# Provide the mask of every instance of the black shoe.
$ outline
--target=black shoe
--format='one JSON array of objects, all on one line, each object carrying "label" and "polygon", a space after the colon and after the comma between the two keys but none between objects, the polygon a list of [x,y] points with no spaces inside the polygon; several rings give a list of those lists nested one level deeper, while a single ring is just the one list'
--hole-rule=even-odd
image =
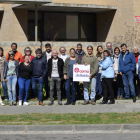
[{"label": "black shoe", "polygon": [[75,102],[72,102],[72,105],[75,105]]},{"label": "black shoe", "polygon": [[67,102],[63,105],[70,105],[71,103],[72,102]]},{"label": "black shoe", "polygon": [[114,101],[111,101],[107,104],[115,104],[115,99]]},{"label": "black shoe", "polygon": [[136,97],[133,97],[133,103],[137,102],[136,101]]},{"label": "black shoe", "polygon": [[61,101],[58,101],[58,105],[63,105]]},{"label": "black shoe", "polygon": [[50,106],[53,105],[53,101],[51,101],[47,104]]},{"label": "black shoe", "polygon": [[107,104],[107,102],[103,101],[98,104]]}]

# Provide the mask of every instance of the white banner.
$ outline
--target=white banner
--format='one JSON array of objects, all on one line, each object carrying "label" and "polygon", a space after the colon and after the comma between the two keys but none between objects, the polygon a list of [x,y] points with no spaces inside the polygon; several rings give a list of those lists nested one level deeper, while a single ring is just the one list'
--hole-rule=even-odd
[{"label": "white banner", "polygon": [[77,81],[80,82],[78,81],[89,82],[90,80],[89,78],[90,74],[90,65],[85,65],[87,66],[83,65],[74,65],[73,68],[73,81]]}]

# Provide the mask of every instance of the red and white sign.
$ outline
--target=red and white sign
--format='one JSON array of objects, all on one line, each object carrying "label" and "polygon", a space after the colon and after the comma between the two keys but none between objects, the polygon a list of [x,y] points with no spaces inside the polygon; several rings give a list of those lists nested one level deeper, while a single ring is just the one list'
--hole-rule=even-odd
[{"label": "red and white sign", "polygon": [[135,23],[140,23],[140,16],[135,16]]},{"label": "red and white sign", "polygon": [[90,65],[85,65],[87,66],[83,65],[74,65],[73,68],[73,81],[79,81],[77,82],[81,81],[88,82],[91,80],[89,79],[90,73]]}]

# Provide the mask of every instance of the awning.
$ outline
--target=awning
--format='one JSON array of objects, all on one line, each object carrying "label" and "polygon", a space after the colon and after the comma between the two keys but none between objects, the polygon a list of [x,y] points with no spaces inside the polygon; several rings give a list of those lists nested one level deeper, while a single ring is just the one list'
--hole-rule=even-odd
[{"label": "awning", "polygon": [[[95,12],[95,13],[107,11],[114,10],[118,9],[117,8],[117,6],[111,5],[102,5],[86,4],[75,4],[59,3],[50,3],[46,4],[43,4],[39,6],[38,5],[38,10],[41,11],[55,11],[70,12]],[[25,5],[13,5],[13,8],[17,8],[24,9],[22,8],[26,9],[27,8],[29,10],[34,10],[34,6],[30,5],[31,4],[27,4]]]},{"label": "awning", "polygon": [[0,3],[11,4],[32,4],[30,3],[37,4],[43,4],[50,3],[53,1],[51,0],[0,0]]}]

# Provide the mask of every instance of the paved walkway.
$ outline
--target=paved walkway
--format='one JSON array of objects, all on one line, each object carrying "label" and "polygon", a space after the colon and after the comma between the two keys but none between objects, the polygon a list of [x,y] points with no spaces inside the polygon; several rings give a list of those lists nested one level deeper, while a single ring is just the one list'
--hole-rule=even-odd
[{"label": "paved walkway", "polygon": [[[45,106],[39,106],[37,101],[30,102],[30,106],[7,106],[0,106],[0,114],[14,114],[31,113],[101,113],[116,112],[120,113],[125,112],[140,112],[140,100],[139,100],[135,103],[134,104],[132,100],[118,100],[117,99],[116,104],[110,105],[99,105],[100,100],[99,102],[98,100],[96,105],[90,105],[92,104],[86,105],[84,105],[80,104],[84,101],[77,101],[77,104],[75,106],[71,105],[65,105],[59,106],[55,100],[54,105],[50,106],[46,105],[48,104],[48,101],[45,101]],[[66,101],[63,101],[63,105],[65,102]]]}]

